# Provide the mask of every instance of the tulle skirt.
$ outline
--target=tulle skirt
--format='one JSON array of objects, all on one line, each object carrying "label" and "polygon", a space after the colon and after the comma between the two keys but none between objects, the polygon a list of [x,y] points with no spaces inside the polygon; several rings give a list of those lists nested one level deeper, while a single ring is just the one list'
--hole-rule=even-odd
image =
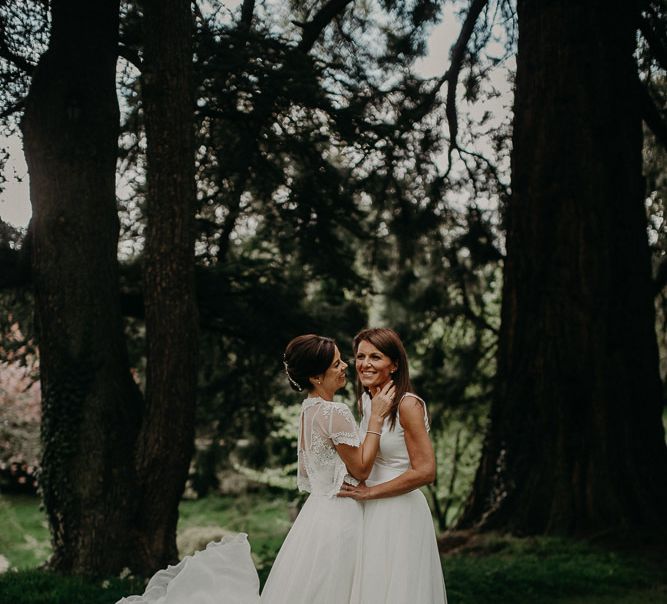
[{"label": "tulle skirt", "polygon": [[359,569],[361,559],[363,511],[362,505],[352,499],[332,498],[311,495],[306,501],[287,537],[275,561],[263,590],[261,598],[262,604],[347,604],[357,600]]},{"label": "tulle skirt", "polygon": [[442,568],[437,546],[432,516],[422,491],[416,490],[399,496],[364,502],[364,537],[359,598],[360,604],[442,604],[447,602]]},{"label": "tulle skirt", "polygon": [[116,604],[257,604],[260,600],[262,604],[347,604],[360,601],[358,595],[363,529],[363,507],[355,500],[311,495],[306,501],[284,542],[274,563],[260,598],[258,577],[251,556],[247,536],[243,533],[209,544],[205,549],[185,558],[178,564],[156,573],[149,582],[143,595],[123,598]]},{"label": "tulle skirt", "polygon": [[123,598],[116,604],[257,604],[259,600],[259,579],[251,557],[246,534],[241,533],[215,542],[209,543],[205,549],[183,559],[178,564],[159,571],[150,580],[143,595]]}]

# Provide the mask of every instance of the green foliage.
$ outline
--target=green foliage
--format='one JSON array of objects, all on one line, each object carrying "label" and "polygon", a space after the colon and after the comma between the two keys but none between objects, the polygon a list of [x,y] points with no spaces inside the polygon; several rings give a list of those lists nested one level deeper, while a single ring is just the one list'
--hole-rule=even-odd
[{"label": "green foliage", "polygon": [[476,420],[481,422],[485,417],[480,410],[445,409],[438,418],[440,429],[431,433],[437,462],[437,472],[435,484],[427,487],[436,524],[441,531],[454,526],[470,493],[481,454],[484,429],[482,424],[475,424]]},{"label": "green foliage", "polygon": [[[643,171],[646,183],[646,209],[647,213],[649,242],[651,248],[653,273],[656,281],[655,297],[657,339],[660,353],[660,371],[663,382],[664,397],[667,402],[667,150],[659,143],[651,132],[645,129],[646,143],[644,149],[644,162]],[[664,94],[667,89],[667,78],[655,78],[652,84]]]},{"label": "green foliage", "polygon": [[10,568],[22,570],[32,568],[42,564],[46,561],[50,552],[49,533],[44,512],[40,507],[39,502],[34,496],[0,496],[0,554],[6,558]]},{"label": "green foliage", "polygon": [[[477,337],[475,312],[494,314],[484,294],[497,266],[496,235],[486,214],[468,212],[460,200],[470,196],[458,176],[443,177],[439,164],[445,144],[440,84],[417,76],[414,62],[425,53],[426,31],[439,19],[439,5],[429,0],[365,4],[341,16],[311,48],[298,47],[302,32],[294,23],[306,23],[323,3],[292,2],[283,19],[258,6],[250,30],[233,15],[209,5],[197,12],[196,53],[198,236],[198,294],[202,329],[195,489],[203,494],[215,484],[215,470],[234,452],[254,468],[291,464],[291,448],[276,434],[282,424],[274,408],[293,398],[282,375],[281,354],[287,341],[299,333],[313,331],[336,337],[345,356],[354,333],[370,322],[393,325],[402,334],[411,354],[419,389],[432,407],[435,432],[441,429],[444,408],[470,403],[476,410],[471,426],[477,425],[488,394],[489,352],[493,339],[487,331]],[[122,275],[122,295],[129,318],[126,331],[131,359],[141,381],[145,362],[141,304],[141,261],[145,182],[144,134],[138,70],[122,58],[118,84],[123,112],[119,165]],[[142,52],[141,13],[135,2],[123,2],[121,32],[125,56]],[[32,36],[36,41],[30,59],[36,60],[49,25],[47,17]],[[465,172],[492,187],[481,166],[472,160]],[[27,14],[6,7],[8,31]],[[481,240],[493,254],[484,262],[478,252]],[[484,61],[468,65],[471,71],[484,69]],[[20,36],[10,41],[20,47]]]},{"label": "green foliage", "polygon": [[[179,533],[179,548],[183,545],[180,540],[180,536],[189,529],[214,525],[222,526],[227,531],[248,533],[252,549],[253,559],[262,583],[265,581],[274,559],[291,525],[296,513],[296,502],[283,495],[268,496],[267,491],[259,495],[249,495],[234,497],[210,497],[195,501],[184,501],[180,506]],[[206,539],[198,547],[202,547],[211,539]]]},{"label": "green foliage", "polygon": [[445,558],[444,568],[449,600],[460,604],[492,602],[496,604],[513,603],[519,601],[540,604],[555,602],[580,602],[584,603],[605,602],[667,602],[667,578],[656,563],[648,563],[643,559],[598,548],[582,542],[551,538],[519,538],[491,537],[477,552]]},{"label": "green foliage", "polygon": [[[0,79],[3,83],[0,87],[0,105],[2,112],[0,119],[0,128],[5,132],[17,132],[20,113],[23,107],[23,101],[28,90],[30,80],[29,72],[36,63],[39,57],[46,49],[48,43],[50,28],[50,11],[48,5],[38,0],[18,3],[7,0],[0,0],[0,22],[3,39],[3,46],[5,50],[0,58]],[[5,35],[11,31],[14,35]]]},{"label": "green foliage", "polygon": [[0,601],[15,604],[109,604],[116,601],[128,593],[139,593],[143,591],[143,584],[135,579],[123,580],[114,578],[96,581],[87,580],[77,577],[62,576],[51,572],[36,570],[15,572],[0,576]]}]

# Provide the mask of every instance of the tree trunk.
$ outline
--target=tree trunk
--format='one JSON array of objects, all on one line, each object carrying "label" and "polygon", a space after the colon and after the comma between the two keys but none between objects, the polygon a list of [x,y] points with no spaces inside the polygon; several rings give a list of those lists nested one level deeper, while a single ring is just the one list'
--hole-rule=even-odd
[{"label": "tree trunk", "polygon": [[194,295],[194,219],[195,206],[192,62],[192,19],[189,0],[147,0],[143,3],[145,49],[142,88],[147,138],[147,220],[144,277],[147,347],[146,406],[138,450],[137,465],[143,491],[139,522],[144,569],[158,568],[177,559],[176,532],[179,504],[186,480],[193,447],[197,356],[197,313]]},{"label": "tree trunk", "polygon": [[119,115],[115,87],[115,71],[118,31],[118,0],[96,3],[94,11],[86,0],[52,1],[52,30],[50,44],[35,70],[22,125],[26,158],[29,170],[32,208],[32,258],[43,404],[41,489],[51,529],[54,554],[50,564],[59,571],[88,574],[114,574],[123,568],[132,532],[129,525],[136,504],[133,456],[141,409],[141,396],[130,375],[119,305],[117,245],[119,227],[115,203],[115,172]]},{"label": "tree trunk", "polygon": [[662,408],[645,214],[643,200],[641,115],[636,88],[637,71],[633,56],[639,12],[636,3],[622,1],[575,3],[560,0],[518,1],[519,34],[512,167],[512,196],[506,214],[507,242],[498,369],[498,386],[483,456],[461,526],[501,527],[524,533],[586,533],[632,527],[664,527],[664,511],[667,506],[667,453],[661,420]]}]

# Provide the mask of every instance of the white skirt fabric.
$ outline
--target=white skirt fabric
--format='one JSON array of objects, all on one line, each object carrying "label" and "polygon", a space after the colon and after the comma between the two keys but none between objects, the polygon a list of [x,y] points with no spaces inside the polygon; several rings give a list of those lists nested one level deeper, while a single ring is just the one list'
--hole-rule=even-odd
[{"label": "white skirt fabric", "polygon": [[345,604],[359,601],[359,567],[361,560],[363,529],[363,506],[354,500],[311,495],[306,501],[279,552],[260,597],[258,577],[251,556],[247,536],[243,533],[209,544],[206,549],[184,558],[179,564],[160,571],[153,576],[142,596],[131,596],[122,599],[116,604],[259,604]]},{"label": "white skirt fabric", "polygon": [[441,562],[437,547],[432,517],[423,492],[416,490],[396,497],[368,501],[364,503],[364,536],[359,598],[360,604],[443,604],[447,602]]},{"label": "white skirt fabric", "polygon": [[143,595],[130,596],[119,600],[118,604],[257,604],[259,600],[259,579],[251,557],[246,534],[240,533],[230,537],[226,536],[221,541],[209,543],[205,549],[183,559],[178,564],[159,571],[151,578]]},{"label": "white skirt fabric", "polygon": [[357,600],[359,569],[361,558],[363,527],[363,507],[359,502],[349,499],[311,495],[305,502],[274,563],[262,593],[261,604],[347,604]]}]

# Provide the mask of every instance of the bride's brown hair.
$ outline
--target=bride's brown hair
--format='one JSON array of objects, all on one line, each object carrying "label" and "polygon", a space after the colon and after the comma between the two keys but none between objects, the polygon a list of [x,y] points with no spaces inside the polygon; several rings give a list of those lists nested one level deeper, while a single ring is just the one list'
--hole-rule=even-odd
[{"label": "bride's brown hair", "polygon": [[298,392],[305,390],[309,391],[314,388],[309,378],[324,373],[334,360],[336,345],[334,339],[314,334],[305,334],[294,338],[288,343],[283,356],[284,369],[292,389]]},{"label": "bride's brown hair", "polygon": [[[355,359],[361,341],[367,341],[392,360],[398,368],[391,374],[396,390],[395,396],[388,416],[390,420],[390,429],[394,429],[400,402],[404,395],[413,391],[410,379],[406,352],[400,338],[396,332],[387,328],[369,328],[361,331],[354,337],[353,348]],[[359,408],[361,412],[361,395],[368,390],[363,386],[357,373],[356,388]]]}]

